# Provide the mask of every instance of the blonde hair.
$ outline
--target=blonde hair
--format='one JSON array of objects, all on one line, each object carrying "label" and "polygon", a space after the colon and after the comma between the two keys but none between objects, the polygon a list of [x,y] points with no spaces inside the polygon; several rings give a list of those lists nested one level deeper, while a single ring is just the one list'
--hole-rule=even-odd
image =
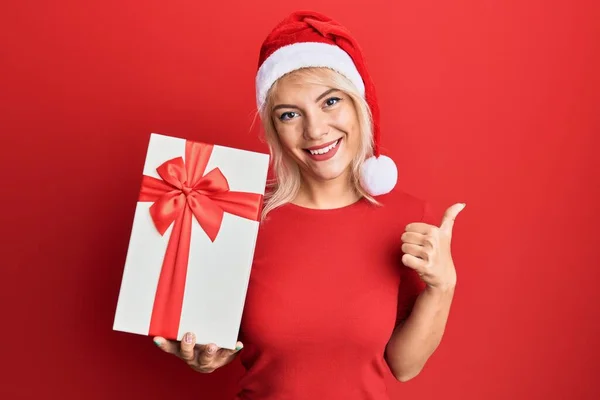
[{"label": "blonde hair", "polygon": [[[271,110],[273,106],[273,93],[277,90],[278,82],[277,80],[270,89],[263,107],[258,111],[262,121],[265,139],[271,154],[274,179],[267,183],[262,218],[266,217],[269,212],[293,200],[296,196],[300,188],[302,179],[298,165],[283,150],[271,116]],[[286,75],[310,84],[316,84],[335,88],[345,93],[351,98],[356,109],[361,137],[358,152],[351,164],[351,181],[355,191],[370,202],[374,204],[379,204],[362,186],[359,179],[361,167],[366,158],[373,154],[372,118],[369,106],[353,84],[342,75],[328,68],[315,68],[311,67],[296,70]]]}]

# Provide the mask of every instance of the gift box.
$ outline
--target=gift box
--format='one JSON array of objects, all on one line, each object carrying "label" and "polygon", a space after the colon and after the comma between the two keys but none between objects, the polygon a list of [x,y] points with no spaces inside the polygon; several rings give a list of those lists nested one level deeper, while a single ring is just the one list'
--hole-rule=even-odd
[{"label": "gift box", "polygon": [[198,343],[214,343],[219,347],[235,349],[251,270],[268,170],[269,155],[227,147],[191,141],[158,134],[151,134],[147,151],[139,197],[137,202],[115,315],[113,330],[178,340],[188,331],[196,334]]}]

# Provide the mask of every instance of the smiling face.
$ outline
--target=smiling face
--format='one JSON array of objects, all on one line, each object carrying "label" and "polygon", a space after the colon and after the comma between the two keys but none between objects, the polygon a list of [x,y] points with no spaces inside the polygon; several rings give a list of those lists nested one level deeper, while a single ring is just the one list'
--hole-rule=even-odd
[{"label": "smiling face", "polygon": [[292,73],[280,79],[272,95],[271,118],[283,151],[297,163],[305,180],[319,182],[341,179],[348,179],[351,163],[359,151],[360,139],[360,126],[355,105],[351,97],[340,90],[321,84],[306,82]]}]

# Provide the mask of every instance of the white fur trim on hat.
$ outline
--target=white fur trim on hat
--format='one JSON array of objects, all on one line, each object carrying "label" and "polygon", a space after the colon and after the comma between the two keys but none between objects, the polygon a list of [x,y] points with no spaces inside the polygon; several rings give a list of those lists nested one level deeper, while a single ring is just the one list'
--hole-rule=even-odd
[{"label": "white fur trim on hat", "polygon": [[393,160],[385,155],[381,155],[378,157],[371,157],[366,160],[361,167],[360,182],[364,189],[373,196],[383,195],[390,192],[396,185],[398,177],[398,170]]},{"label": "white fur trim on hat", "polygon": [[325,67],[333,69],[348,78],[357,88],[362,95],[364,95],[365,87],[362,78],[349,55],[343,50],[337,46],[329,44],[316,42],[301,42],[281,47],[268,57],[259,68],[256,78],[256,94],[258,107],[261,108],[265,100],[268,91],[276,80],[288,73],[301,68],[310,67]]}]

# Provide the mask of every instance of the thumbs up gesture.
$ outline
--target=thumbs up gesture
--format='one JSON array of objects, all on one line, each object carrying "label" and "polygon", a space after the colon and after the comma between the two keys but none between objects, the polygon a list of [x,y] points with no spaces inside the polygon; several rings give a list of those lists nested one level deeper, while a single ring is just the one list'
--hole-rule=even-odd
[{"label": "thumbs up gesture", "polygon": [[403,255],[402,260],[403,264],[416,271],[424,282],[430,287],[442,289],[449,289],[455,286],[457,278],[451,254],[451,245],[452,231],[456,217],[465,207],[465,203],[457,203],[448,208],[445,212],[439,227],[425,223],[420,222],[408,224],[401,238]]}]

